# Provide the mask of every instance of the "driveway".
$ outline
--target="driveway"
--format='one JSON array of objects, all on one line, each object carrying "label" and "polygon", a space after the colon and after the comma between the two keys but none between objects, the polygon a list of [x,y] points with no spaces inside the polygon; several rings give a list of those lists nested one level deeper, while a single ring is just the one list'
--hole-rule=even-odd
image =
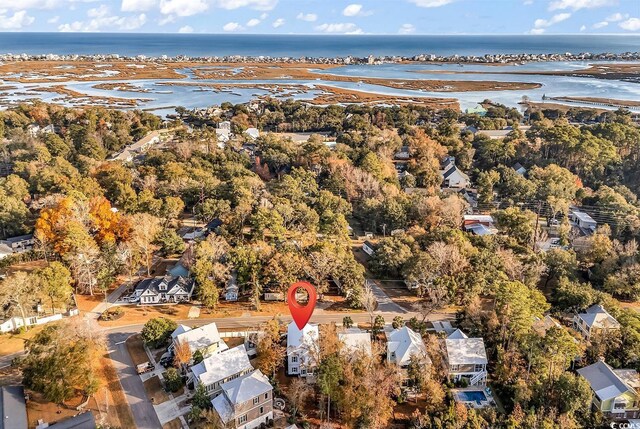
[{"label": "driveway", "polygon": [[142,381],[136,372],[135,367],[124,342],[131,334],[127,332],[122,333],[112,332],[107,335],[110,357],[116,370],[126,397],[135,420],[137,429],[157,429],[162,427],[153,406],[147,397]]},{"label": "driveway", "polygon": [[377,308],[378,312],[387,312],[394,313],[407,314],[410,312],[393,301],[385,292],[381,289],[376,280],[368,279],[367,280],[378,303],[378,307]]}]

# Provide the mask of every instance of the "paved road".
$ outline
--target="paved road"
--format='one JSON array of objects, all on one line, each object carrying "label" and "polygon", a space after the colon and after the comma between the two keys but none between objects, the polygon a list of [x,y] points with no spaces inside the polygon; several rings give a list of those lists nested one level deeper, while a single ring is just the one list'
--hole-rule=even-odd
[{"label": "paved road", "polygon": [[0,369],[11,366],[13,359],[20,356],[24,355],[24,351],[19,352],[8,355],[2,356],[0,356]]},{"label": "paved road", "polygon": [[138,429],[157,429],[162,427],[153,406],[147,397],[142,381],[136,372],[135,367],[124,342],[134,332],[130,331],[126,332],[116,332],[116,330],[111,330],[107,336],[109,350],[111,359],[116,370],[129,405]]}]

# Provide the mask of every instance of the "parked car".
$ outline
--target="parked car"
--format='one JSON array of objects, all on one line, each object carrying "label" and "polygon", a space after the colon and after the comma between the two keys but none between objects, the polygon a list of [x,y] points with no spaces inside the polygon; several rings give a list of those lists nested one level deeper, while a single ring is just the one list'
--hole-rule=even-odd
[{"label": "parked car", "polygon": [[136,369],[138,374],[142,374],[153,371],[155,368],[155,366],[149,362],[146,362],[141,364],[137,365]]}]

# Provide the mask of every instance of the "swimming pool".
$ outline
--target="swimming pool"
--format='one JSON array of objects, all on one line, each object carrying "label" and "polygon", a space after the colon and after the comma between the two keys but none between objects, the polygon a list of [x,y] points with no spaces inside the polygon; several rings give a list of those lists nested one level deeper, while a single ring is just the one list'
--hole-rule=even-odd
[{"label": "swimming pool", "polygon": [[457,394],[458,397],[461,402],[475,402],[479,403],[487,400],[486,394],[482,391],[458,391]]}]

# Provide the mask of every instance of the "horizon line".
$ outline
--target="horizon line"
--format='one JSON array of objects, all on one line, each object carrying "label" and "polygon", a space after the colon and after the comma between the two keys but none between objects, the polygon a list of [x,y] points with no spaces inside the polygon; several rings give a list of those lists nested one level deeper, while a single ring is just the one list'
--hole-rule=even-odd
[{"label": "horizon line", "polygon": [[465,36],[484,36],[501,37],[524,36],[536,37],[555,36],[585,36],[589,37],[600,36],[633,36],[640,37],[640,32],[628,33],[550,33],[538,34],[516,33],[503,33],[499,34],[485,33],[455,33],[445,34],[423,33],[400,34],[396,33],[359,33],[355,34],[339,33],[257,33],[235,32],[190,32],[186,33],[174,32],[111,32],[89,31],[85,32],[45,31],[2,31],[0,35],[10,34],[14,35],[23,34],[68,34],[77,35],[81,34],[126,35],[182,35],[186,36],[191,35],[221,35],[236,36],[240,35],[245,36],[317,36],[321,37],[332,36],[358,37],[377,36],[409,37],[416,36],[446,37]]}]

